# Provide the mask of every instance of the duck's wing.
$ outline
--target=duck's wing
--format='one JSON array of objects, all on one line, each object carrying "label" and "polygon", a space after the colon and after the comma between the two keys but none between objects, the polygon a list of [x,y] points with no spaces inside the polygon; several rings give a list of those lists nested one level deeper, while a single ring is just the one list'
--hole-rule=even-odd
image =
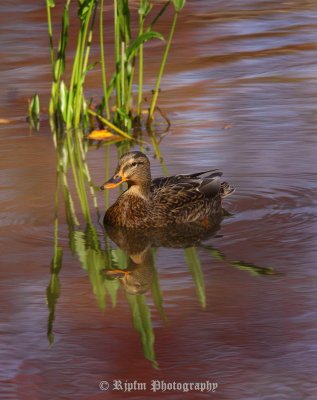
[{"label": "duck's wing", "polygon": [[218,207],[221,202],[221,198],[219,194],[220,182],[220,177],[216,178],[211,178],[206,182],[202,179],[187,179],[171,184],[162,186],[157,188],[152,192],[155,215],[161,215],[167,218],[171,221],[175,221],[180,224],[195,221],[209,216],[214,207]]},{"label": "duck's wing", "polygon": [[218,213],[221,208],[221,197],[230,194],[233,189],[226,183],[221,181],[222,172],[216,170],[210,170],[188,175],[177,175],[169,177],[157,178],[152,183],[151,189],[154,209],[153,212],[158,216],[163,216],[171,221],[181,224],[201,220],[205,218],[209,218]]},{"label": "duck's wing", "polygon": [[[221,187],[220,176],[223,174],[219,171],[211,170],[213,171],[207,171],[190,175],[179,175],[163,178],[158,178],[152,182],[152,187],[151,187],[153,199],[155,203],[164,204],[168,208],[169,204],[172,208],[176,208],[191,204],[195,207],[196,203],[201,201],[205,202],[205,201],[209,202],[211,198],[221,194]],[[201,175],[208,173],[210,174],[202,178]]]},{"label": "duck's wing", "polygon": [[[219,176],[219,177],[223,174],[217,169],[213,169],[209,170],[191,174],[180,174],[167,177],[163,177],[155,178],[152,182],[151,187],[153,192],[159,188],[160,188],[177,184],[192,183],[196,188],[196,184],[203,183],[203,181],[206,185],[208,179],[215,178],[213,177]],[[206,174],[209,173],[209,176],[201,177]]]}]

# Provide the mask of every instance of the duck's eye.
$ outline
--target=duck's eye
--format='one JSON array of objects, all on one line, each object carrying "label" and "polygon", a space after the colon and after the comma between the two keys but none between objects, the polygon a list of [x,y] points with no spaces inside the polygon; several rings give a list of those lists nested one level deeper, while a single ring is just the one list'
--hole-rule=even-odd
[{"label": "duck's eye", "polygon": [[131,166],[133,167],[137,165],[137,163],[136,162],[132,162]]}]

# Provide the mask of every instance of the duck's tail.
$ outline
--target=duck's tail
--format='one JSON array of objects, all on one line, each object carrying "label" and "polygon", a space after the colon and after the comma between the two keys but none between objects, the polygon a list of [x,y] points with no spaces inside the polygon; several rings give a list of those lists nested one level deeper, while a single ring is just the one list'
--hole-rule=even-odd
[{"label": "duck's tail", "polygon": [[222,182],[221,184],[220,193],[221,197],[223,198],[228,196],[232,194],[235,190],[235,189],[226,182]]}]

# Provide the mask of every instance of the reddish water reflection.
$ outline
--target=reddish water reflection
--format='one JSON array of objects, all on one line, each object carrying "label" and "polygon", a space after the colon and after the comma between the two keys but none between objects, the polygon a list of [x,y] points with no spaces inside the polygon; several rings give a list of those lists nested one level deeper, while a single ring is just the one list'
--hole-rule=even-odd
[{"label": "reddish water reflection", "polygon": [[[162,141],[161,150],[170,173],[189,172],[215,166],[223,170],[227,179],[238,188],[235,195],[228,199],[227,207],[234,215],[223,223],[219,235],[207,243],[220,249],[229,260],[241,260],[275,267],[282,275],[272,277],[256,276],[212,258],[206,249],[198,249],[203,271],[206,293],[206,310],[201,307],[181,249],[160,248],[156,256],[157,266],[167,322],[162,318],[154,305],[150,305],[155,336],[155,351],[160,370],[155,370],[144,356],[139,335],[132,326],[130,310],[122,288],[118,292],[117,306],[113,308],[109,300],[103,313],[99,309],[86,273],[68,248],[68,227],[64,222],[61,227],[61,239],[64,250],[63,267],[60,274],[61,288],[54,325],[55,343],[51,350],[46,336],[48,313],[45,298],[53,249],[53,204],[55,180],[55,154],[47,121],[43,121],[40,133],[30,135],[24,120],[27,100],[37,89],[46,103],[50,85],[50,72],[45,23],[45,11],[42,2],[12,2],[0,13],[2,46],[0,118],[8,118],[11,123],[1,126],[1,259],[2,345],[1,352],[2,398],[63,399],[91,399],[108,397],[98,386],[100,380],[124,379],[150,383],[152,379],[185,382],[218,381],[217,399],[316,399],[317,348],[316,248],[315,244],[317,203],[316,154],[316,75],[317,55],[314,31],[317,25],[316,7],[314,2],[242,1],[190,2],[182,15],[163,86],[161,105],[173,122],[171,133]],[[104,151],[90,151],[89,156],[90,169],[96,184],[104,182]],[[160,56],[160,48],[153,46],[148,50],[151,60],[147,68],[147,91],[153,87],[152,75]],[[99,70],[90,73],[89,95],[100,96]],[[126,394],[112,392],[111,396],[136,398],[153,396],[150,391]],[[153,159],[153,176],[162,175],[160,164]],[[178,399],[181,394],[174,392],[167,397]],[[117,163],[113,150],[112,167]],[[205,396],[197,393],[194,398]]]}]

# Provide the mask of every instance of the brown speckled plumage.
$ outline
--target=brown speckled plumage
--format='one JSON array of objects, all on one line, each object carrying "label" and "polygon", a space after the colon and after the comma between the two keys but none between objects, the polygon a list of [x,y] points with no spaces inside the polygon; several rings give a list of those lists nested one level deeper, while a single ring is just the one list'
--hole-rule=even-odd
[{"label": "brown speckled plumage", "polygon": [[151,181],[150,164],[146,155],[141,152],[134,151],[123,155],[120,159],[114,176],[101,188],[113,187],[125,180],[128,184],[128,189],[120,195],[116,202],[107,210],[104,219],[104,224],[113,226],[137,229],[165,227],[172,225],[205,222],[209,219],[222,214],[222,198],[232,193],[233,189],[225,182],[220,181],[221,172],[212,170],[186,175],[179,175],[157,178]]}]

